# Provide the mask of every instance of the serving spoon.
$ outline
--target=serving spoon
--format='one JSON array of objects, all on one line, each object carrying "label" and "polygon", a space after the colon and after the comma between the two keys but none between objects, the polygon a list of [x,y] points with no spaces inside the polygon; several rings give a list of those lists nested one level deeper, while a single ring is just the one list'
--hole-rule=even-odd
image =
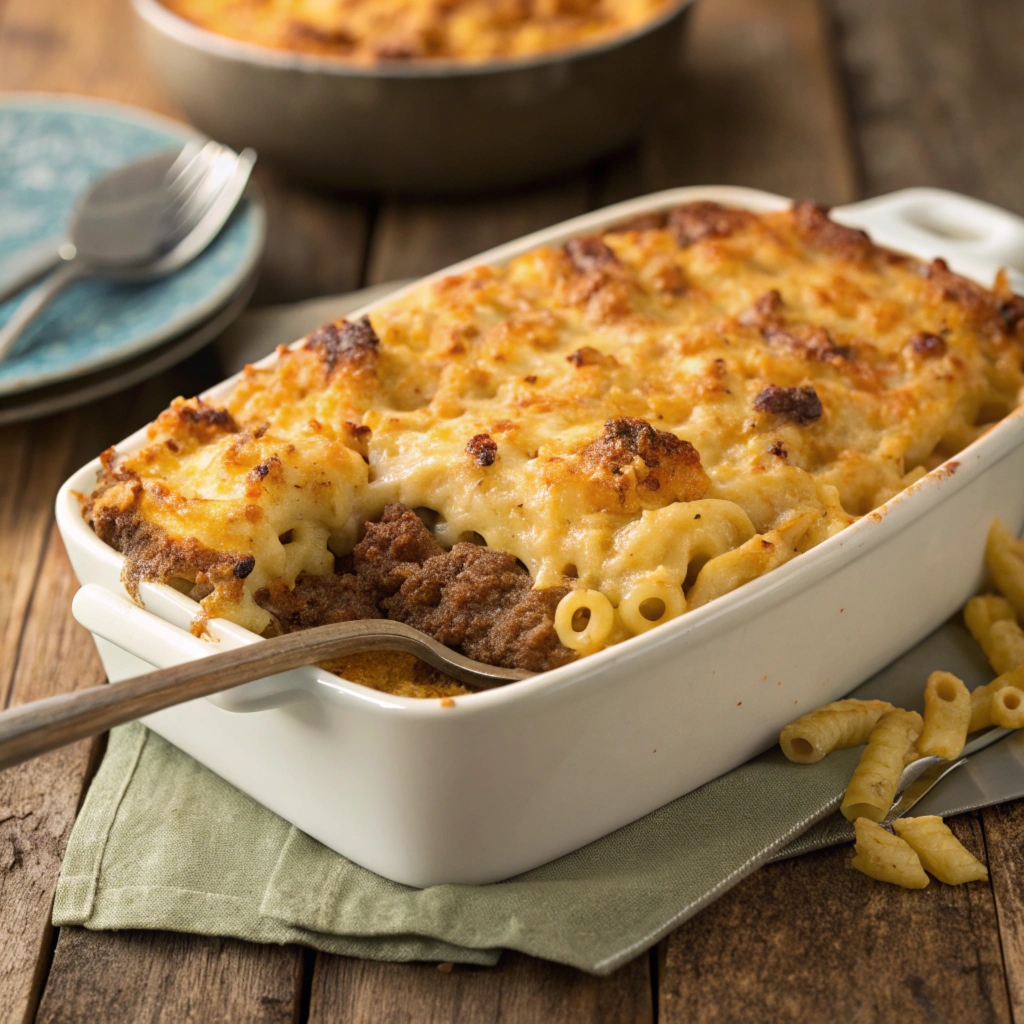
[{"label": "serving spoon", "polygon": [[4,299],[56,264],[54,273],[23,299],[0,330],[0,363],[5,359],[30,322],[71,282],[92,276],[125,282],[148,282],[171,274],[196,258],[218,235],[241,198],[256,160],[252,149],[239,154],[213,141],[200,145],[192,143],[180,151],[163,151],[108,173],[86,192],[72,216],[68,241],[58,245],[47,243],[26,257],[19,274],[1,288]]},{"label": "serving spoon", "polygon": [[0,713],[0,771],[57,748],[177,704],[217,693],[247,682],[349,654],[377,651],[396,651],[413,655],[473,689],[489,689],[531,676],[531,672],[488,665],[463,656],[416,629],[400,622],[373,619],[332,624],[290,633],[125,680],[35,701]]}]

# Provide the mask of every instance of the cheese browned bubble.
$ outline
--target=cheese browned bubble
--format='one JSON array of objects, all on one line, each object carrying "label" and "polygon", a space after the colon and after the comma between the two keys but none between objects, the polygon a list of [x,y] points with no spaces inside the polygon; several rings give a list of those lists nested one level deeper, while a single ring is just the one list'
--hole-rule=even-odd
[{"label": "cheese browned bubble", "polygon": [[264,588],[292,587],[299,574],[328,575],[390,503],[419,510],[443,548],[470,537],[521,561],[537,589],[574,587],[615,608],[609,643],[635,632],[643,614],[653,622],[704,602],[810,548],[874,509],[964,446],[1018,403],[1022,386],[1024,303],[999,280],[993,293],[954,275],[940,261],[927,266],[875,247],[862,233],[837,225],[812,204],[761,216],[708,203],[696,203],[557,248],[540,247],[500,267],[480,266],[419,288],[358,321],[327,324],[264,368],[248,367],[220,409],[180,398],[150,426],[148,443],[134,454],[105,453],[102,478],[85,511],[101,537],[128,555],[127,577],[199,582],[203,609],[261,633],[272,619],[253,597]]}]

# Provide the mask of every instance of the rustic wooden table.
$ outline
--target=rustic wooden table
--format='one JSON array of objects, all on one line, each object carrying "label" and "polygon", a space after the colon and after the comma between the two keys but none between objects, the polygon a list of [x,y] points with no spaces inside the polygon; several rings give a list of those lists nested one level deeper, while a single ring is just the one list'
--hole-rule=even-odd
[{"label": "rustic wooden table", "polygon": [[[992,884],[909,892],[869,882],[848,868],[849,850],[837,849],[762,869],[662,944],[605,980],[513,954],[492,970],[362,962],[286,947],[166,933],[97,933],[49,925],[55,881],[73,818],[104,745],[82,743],[0,776],[0,1021],[69,1022],[517,1021],[758,1022],[879,1021],[1024,1022],[1024,801],[955,819],[956,835],[990,865]],[[1024,213],[1024,3],[1008,0],[700,0],[690,45],[689,78],[639,149],[563,181],[509,195],[463,202],[417,202],[332,196],[303,189],[259,168],[269,205],[270,240],[256,303],[291,301],[421,273],[611,200],[687,183],[737,183],[837,203],[914,184],[945,185]],[[206,388],[222,375],[212,355],[202,353],[172,373],[114,399],[35,423],[0,430],[0,698],[6,706],[103,681],[90,639],[69,615],[76,583],[53,523],[52,500],[69,471],[145,422],[173,396]],[[175,113],[133,46],[127,0],[0,0],[0,89],[82,92]]]}]

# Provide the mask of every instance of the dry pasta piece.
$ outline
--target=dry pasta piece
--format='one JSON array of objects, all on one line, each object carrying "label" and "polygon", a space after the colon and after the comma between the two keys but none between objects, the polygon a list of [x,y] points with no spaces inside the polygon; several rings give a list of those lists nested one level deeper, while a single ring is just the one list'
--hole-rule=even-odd
[{"label": "dry pasta piece", "polygon": [[963,847],[939,816],[923,816],[912,818],[897,819],[892,823],[896,834],[912,848],[924,869],[942,882],[952,885],[956,885],[971,881],[988,879],[987,867]]},{"label": "dry pasta piece", "polygon": [[971,701],[970,694],[962,680],[948,672],[935,672],[930,675],[926,685],[924,697],[924,726],[917,744],[917,753],[921,756],[936,756],[951,759],[959,755],[964,746],[971,717]]},{"label": "dry pasta piece", "polygon": [[678,616],[685,610],[686,602],[681,586],[672,583],[664,566],[646,575],[631,586],[618,605],[617,612],[624,626],[633,634],[639,634]]},{"label": "dry pasta piece", "polygon": [[[1013,687],[1024,692],[1024,665],[998,677],[990,683],[971,691],[971,716],[968,728],[970,733],[997,724],[994,717],[993,698],[996,693],[1007,687]],[[1004,695],[1003,701],[1004,707],[1007,702]],[[1013,729],[1018,726],[1008,726]]]},{"label": "dry pasta piece", "polygon": [[851,863],[858,870],[874,879],[908,888],[922,889],[928,886],[929,880],[918,856],[907,842],[865,817],[855,819],[856,842],[855,846],[856,854]]},{"label": "dry pasta piece", "polygon": [[555,628],[562,645],[585,654],[593,653],[606,645],[613,629],[615,618],[614,610],[608,599],[599,591],[581,589],[572,591],[560,600],[555,612]]},{"label": "dry pasta piece", "polygon": [[985,558],[987,567],[998,589],[1013,605],[1019,618],[1024,621],[1024,540],[1018,540],[1006,529],[1000,521],[996,520],[989,531],[986,545]]},{"label": "dry pasta piece", "polygon": [[1024,664],[1024,631],[1017,622],[1015,610],[1008,600],[996,595],[981,595],[970,599],[964,611],[965,622],[972,635],[981,647],[995,672],[1000,675]]},{"label": "dry pasta piece", "polygon": [[881,716],[874,728],[847,789],[840,810],[850,822],[863,817],[875,822],[881,821],[891,808],[899,778],[923,726],[919,713],[896,709]]},{"label": "dry pasta piece", "polygon": [[885,701],[845,699],[831,703],[806,714],[783,729],[779,741],[785,756],[793,762],[808,764],[818,762],[829,753],[865,744],[879,718],[887,712],[893,710],[893,705]]},{"label": "dry pasta piece", "polygon": [[1019,729],[1024,727],[1024,691],[1013,685],[1006,685],[995,691],[991,699],[991,716],[993,724],[1000,727],[1012,729]]}]

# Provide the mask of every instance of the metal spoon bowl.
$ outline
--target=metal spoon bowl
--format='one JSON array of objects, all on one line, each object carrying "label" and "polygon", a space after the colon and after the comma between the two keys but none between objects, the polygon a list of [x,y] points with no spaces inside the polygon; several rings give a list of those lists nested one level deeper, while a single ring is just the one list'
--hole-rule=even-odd
[{"label": "metal spoon bowl", "polygon": [[196,258],[217,236],[240,201],[256,159],[252,149],[238,154],[214,142],[197,149],[194,145],[179,152],[163,152],[107,175],[89,190],[72,219],[70,240],[57,250],[59,269],[25,298],[0,330],[0,363],[5,359],[28,324],[69,282],[98,275],[112,280],[142,282],[167,276]]}]

